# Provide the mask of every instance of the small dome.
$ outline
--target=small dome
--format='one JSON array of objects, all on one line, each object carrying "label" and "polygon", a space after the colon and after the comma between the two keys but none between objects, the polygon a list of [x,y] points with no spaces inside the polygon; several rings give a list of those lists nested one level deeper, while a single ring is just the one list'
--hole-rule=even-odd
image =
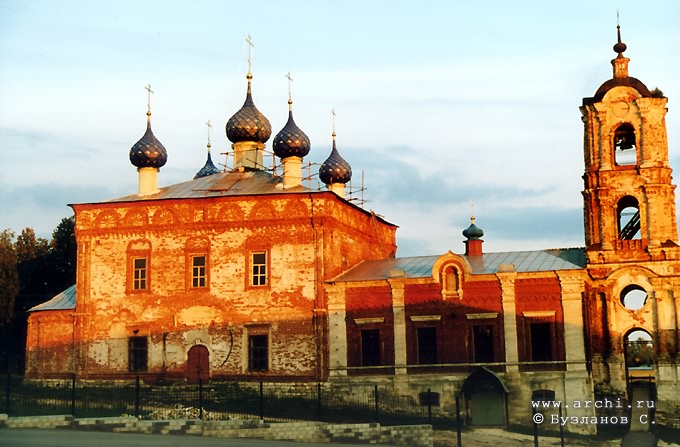
[{"label": "small dome", "polygon": [[469,240],[475,240],[479,239],[484,235],[484,231],[480,228],[475,225],[475,220],[474,215],[471,219],[471,225],[467,229],[463,230],[462,234]]},{"label": "small dome", "polygon": [[613,46],[613,50],[620,55],[624,52],[625,52],[627,48],[626,44],[622,42],[621,37],[620,27],[621,26],[617,25],[617,43]]},{"label": "small dome", "polygon": [[[275,155],[282,159],[293,156],[302,157],[306,156],[309,152],[311,148],[311,144],[309,139],[305,133],[295,124],[291,108],[289,111],[288,121],[281,131],[276,135],[272,145]],[[289,100],[289,107],[293,102]]]},{"label": "small dome", "polygon": [[627,47],[625,43],[619,41],[613,46],[613,50],[618,53],[620,54],[626,51]]},{"label": "small dome", "polygon": [[271,125],[269,121],[256,107],[253,102],[251,94],[251,83],[252,75],[249,73],[247,77],[248,81],[248,85],[246,98],[242,108],[229,119],[226,125],[226,134],[228,138],[232,143],[236,143],[246,141],[252,141],[261,143],[265,143],[271,135]]},{"label": "small dome", "polygon": [[349,182],[352,176],[352,172],[350,164],[342,158],[336,148],[335,133],[333,135],[333,144],[330,156],[324,161],[319,170],[319,178],[325,185],[336,184],[345,184]]},{"label": "small dome", "polygon": [[150,113],[147,113],[147,128],[145,133],[140,140],[133,145],[129,153],[129,157],[132,164],[138,168],[151,167],[159,168],[165,165],[167,161],[167,152],[163,145],[156,138],[151,130],[150,121]]},{"label": "small dome", "polygon": [[205,165],[198,171],[194,177],[196,179],[220,173],[220,170],[214,165],[212,161],[210,152],[208,151],[207,159]]}]

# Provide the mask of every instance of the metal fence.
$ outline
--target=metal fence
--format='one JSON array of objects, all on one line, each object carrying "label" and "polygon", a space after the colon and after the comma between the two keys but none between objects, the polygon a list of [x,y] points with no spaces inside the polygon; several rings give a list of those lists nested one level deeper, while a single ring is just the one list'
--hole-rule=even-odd
[{"label": "metal fence", "polygon": [[351,423],[376,422],[386,425],[417,424],[430,424],[438,428],[455,428],[456,419],[441,414],[438,398],[415,399],[411,396],[396,395],[389,389],[382,389],[377,386],[353,387],[351,394],[345,389],[336,389],[320,383],[283,383],[210,381],[204,384],[149,385],[138,379],[128,382],[82,382],[75,379],[43,383],[24,381],[20,375],[0,376],[0,411],[12,416],[25,416],[71,414],[75,417],[106,417],[133,415],[143,419],[195,419],[210,420],[233,419],[261,419],[267,421],[318,421]]}]

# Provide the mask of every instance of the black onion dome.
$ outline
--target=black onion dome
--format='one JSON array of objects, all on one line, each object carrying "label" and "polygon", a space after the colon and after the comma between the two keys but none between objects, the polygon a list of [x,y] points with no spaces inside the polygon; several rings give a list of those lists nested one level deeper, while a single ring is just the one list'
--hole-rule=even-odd
[{"label": "black onion dome", "polygon": [[325,185],[336,184],[345,184],[349,182],[352,176],[352,172],[350,164],[342,158],[337,150],[335,140],[334,138],[331,154],[321,166],[319,170],[319,178]]},{"label": "black onion dome", "polygon": [[214,165],[212,161],[210,152],[208,152],[207,160],[204,166],[198,171],[194,177],[196,179],[220,173],[220,170]]},{"label": "black onion dome", "polygon": [[246,98],[242,108],[229,119],[226,125],[226,134],[228,138],[232,143],[236,143],[246,141],[252,141],[261,143],[265,143],[271,135],[271,125],[269,121],[255,106],[252,99],[250,83],[252,77],[249,73],[248,78],[248,86]]},{"label": "black onion dome", "polygon": [[471,225],[467,229],[463,230],[462,234],[469,240],[475,240],[480,239],[484,235],[484,231],[478,227],[474,223],[476,218],[472,217],[471,220]]},{"label": "black onion dome", "polygon": [[279,133],[275,137],[273,144],[273,151],[275,155],[282,159],[293,156],[302,157],[306,156],[310,152],[311,146],[309,138],[295,123],[293,117],[292,110],[289,110],[289,115],[287,123]]},{"label": "black onion dome", "polygon": [[132,164],[138,168],[151,167],[159,168],[165,165],[167,161],[167,152],[161,142],[157,140],[151,129],[150,120],[148,120],[146,132],[139,141],[134,144],[130,150],[129,157]]}]

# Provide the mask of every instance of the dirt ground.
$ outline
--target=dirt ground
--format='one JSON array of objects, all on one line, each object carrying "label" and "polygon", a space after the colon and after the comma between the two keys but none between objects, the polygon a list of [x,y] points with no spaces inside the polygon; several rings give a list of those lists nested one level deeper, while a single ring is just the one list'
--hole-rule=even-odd
[{"label": "dirt ground", "polygon": [[[485,428],[483,429],[474,429],[466,431],[462,433],[462,447],[534,447],[534,441],[533,436],[494,428]],[[603,441],[584,438],[567,438],[565,441],[565,447],[620,447],[621,440],[615,440]],[[434,432],[434,447],[457,447],[457,436],[455,431],[442,431],[438,430]],[[539,447],[560,446],[560,441],[559,437],[553,437],[539,436]],[[680,444],[672,443],[667,443],[661,440],[657,447],[680,447]]]}]

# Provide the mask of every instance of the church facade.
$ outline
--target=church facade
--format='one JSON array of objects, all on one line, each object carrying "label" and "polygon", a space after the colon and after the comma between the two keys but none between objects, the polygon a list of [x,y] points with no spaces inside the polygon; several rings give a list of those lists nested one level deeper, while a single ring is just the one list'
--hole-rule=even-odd
[{"label": "church facade", "polygon": [[[301,166],[312,145],[293,120],[291,99],[287,124],[273,139],[272,150],[281,161],[281,176],[263,166],[263,151],[272,131],[268,120],[253,104],[250,72],[244,106],[227,122],[226,132],[233,149],[233,170],[221,173],[209,159],[193,180],[163,188],[157,187],[157,175],[168,154],[151,130],[149,110],[145,135],[130,149],[130,160],[139,172],[139,193],[105,202],[75,204],[78,268],[76,287],[33,309],[29,317],[26,376],[35,380],[73,376],[91,380],[125,379],[140,376],[148,380],[315,380],[348,392],[357,385],[375,384],[418,398],[428,389],[438,394],[441,411],[450,413],[456,396],[463,397],[466,420],[473,425],[531,424],[532,401],[562,401],[565,416],[586,419],[605,414],[593,405],[572,405],[576,402],[633,401],[636,396],[654,401],[657,421],[680,426],[679,368],[680,250],[665,123],[666,98],[628,75],[628,61],[619,35],[612,79],[605,82],[581,107],[584,126],[584,247],[503,253],[484,253],[481,229],[474,222],[464,231],[465,253],[396,258],[396,226],[347,200],[343,187],[351,178],[351,166],[339,155],[334,131],[332,152],[318,171],[327,191],[303,187]],[[595,424],[568,424],[567,430],[593,434]]]}]

